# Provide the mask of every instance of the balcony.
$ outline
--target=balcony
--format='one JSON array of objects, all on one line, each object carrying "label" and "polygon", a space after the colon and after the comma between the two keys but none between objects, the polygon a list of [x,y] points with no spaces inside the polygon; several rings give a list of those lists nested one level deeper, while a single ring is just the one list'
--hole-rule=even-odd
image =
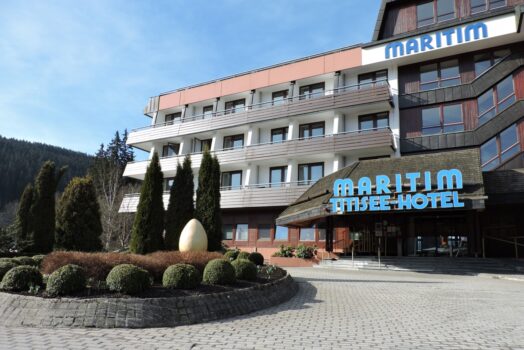
[{"label": "balcony", "polygon": [[[252,145],[241,148],[228,150],[222,150],[214,152],[222,165],[260,161],[282,158],[291,158],[316,154],[343,154],[363,150],[382,150],[387,151],[395,148],[394,140],[392,132],[388,127],[383,129],[361,130],[317,137],[298,139],[275,143],[269,143]],[[123,175],[142,180],[150,161],[129,162]],[[160,160],[162,171],[167,174],[171,175],[175,173],[178,162],[182,163],[184,155],[171,157],[165,157]],[[202,153],[193,153],[191,157],[193,168],[199,169],[202,157]]]},{"label": "balcony", "polygon": [[392,100],[388,81],[382,81],[369,84],[348,86],[315,94],[303,95],[276,101],[268,101],[241,108],[226,110],[194,116],[186,117],[181,122],[173,122],[161,123],[134,130],[129,134],[128,144],[143,148],[147,145],[139,145],[150,141],[166,139],[171,137],[191,134],[213,130],[228,128],[251,123],[259,122],[311,113],[352,107],[357,108],[371,104],[375,104],[389,110]]},{"label": "balcony", "polygon": [[[309,188],[311,184],[303,185],[296,183],[282,183],[278,184],[256,184],[233,189],[225,188],[221,189],[221,209],[246,208],[275,207],[281,206],[284,207],[292,203]],[[136,212],[139,200],[139,193],[125,195],[119,210],[120,213],[132,212]],[[169,200],[169,192],[164,192],[163,199],[166,210]]]}]

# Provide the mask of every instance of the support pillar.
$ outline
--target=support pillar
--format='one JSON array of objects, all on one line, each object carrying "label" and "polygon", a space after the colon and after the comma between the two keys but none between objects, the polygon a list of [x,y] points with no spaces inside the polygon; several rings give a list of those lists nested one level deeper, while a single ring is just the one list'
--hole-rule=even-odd
[{"label": "support pillar", "polygon": [[334,232],[333,217],[329,215],[326,219],[326,235],[325,246],[326,244],[325,250],[330,253],[334,252],[333,251]]}]

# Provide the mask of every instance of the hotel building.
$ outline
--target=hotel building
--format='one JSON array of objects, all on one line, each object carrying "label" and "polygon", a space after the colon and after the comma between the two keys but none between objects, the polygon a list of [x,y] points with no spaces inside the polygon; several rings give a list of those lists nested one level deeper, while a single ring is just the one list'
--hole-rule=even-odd
[{"label": "hotel building", "polygon": [[[128,142],[131,146],[160,155],[166,192],[172,183],[177,163],[190,153],[196,181],[203,148],[208,147],[220,160],[222,176],[221,200],[224,244],[246,250],[257,250],[268,256],[281,246],[314,245],[321,250],[345,253],[354,248],[358,254],[375,254],[379,244],[386,255],[514,256],[523,253],[524,221],[518,216],[524,209],[524,54],[522,26],[524,0],[452,0],[406,1],[382,0],[372,42],[335,50],[164,93],[149,99],[144,112],[150,125],[130,132]],[[460,205],[448,206],[445,199],[435,200],[434,206],[405,208],[372,208],[335,210],[331,200],[337,196],[336,180],[350,178],[356,185],[345,194],[356,192],[359,179],[395,178],[399,174],[422,174],[410,184],[401,181],[388,200],[396,202],[403,192],[436,198],[439,171],[457,169],[462,178],[452,178],[447,189],[455,189]],[[140,180],[144,177],[149,160],[128,163],[123,176]],[[135,212],[139,194],[128,194],[122,203],[120,212]],[[368,190],[358,191],[356,197],[378,192],[379,184],[373,184]],[[167,207],[167,191],[163,199]]]}]

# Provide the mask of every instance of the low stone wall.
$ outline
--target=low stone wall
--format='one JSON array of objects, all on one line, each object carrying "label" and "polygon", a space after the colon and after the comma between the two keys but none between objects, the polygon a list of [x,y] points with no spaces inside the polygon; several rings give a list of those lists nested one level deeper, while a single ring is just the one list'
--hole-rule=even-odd
[{"label": "low stone wall", "polygon": [[289,274],[284,277],[271,283],[238,290],[213,294],[186,297],[141,299],[137,298],[101,298],[79,299],[67,298],[53,299],[5,293],[0,293],[0,326],[62,327],[130,328],[170,327],[212,321],[245,314],[273,306],[288,300],[296,294],[298,287]]}]

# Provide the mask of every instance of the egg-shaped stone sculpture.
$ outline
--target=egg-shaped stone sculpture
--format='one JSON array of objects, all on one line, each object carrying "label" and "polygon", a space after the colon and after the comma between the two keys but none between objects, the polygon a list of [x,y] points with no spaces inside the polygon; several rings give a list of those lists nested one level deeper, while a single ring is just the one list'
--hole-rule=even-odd
[{"label": "egg-shaped stone sculpture", "polygon": [[207,235],[204,228],[200,222],[196,219],[191,219],[185,226],[182,231],[180,236],[179,243],[179,249],[181,252],[198,251],[207,251],[208,244],[208,240]]}]

